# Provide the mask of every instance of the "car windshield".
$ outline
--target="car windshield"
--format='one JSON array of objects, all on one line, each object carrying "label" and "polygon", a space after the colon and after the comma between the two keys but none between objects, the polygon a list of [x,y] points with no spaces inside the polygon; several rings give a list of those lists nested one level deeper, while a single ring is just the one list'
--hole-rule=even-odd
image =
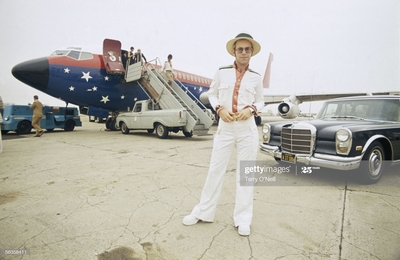
[{"label": "car windshield", "polygon": [[351,118],[391,121],[400,122],[400,103],[398,99],[366,99],[364,100],[352,100],[330,101],[326,102],[316,117],[320,119],[333,118]]}]

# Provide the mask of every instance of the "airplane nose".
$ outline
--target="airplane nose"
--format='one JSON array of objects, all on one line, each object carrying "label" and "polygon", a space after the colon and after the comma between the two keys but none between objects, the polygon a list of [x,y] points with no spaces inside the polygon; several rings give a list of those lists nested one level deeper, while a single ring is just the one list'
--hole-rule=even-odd
[{"label": "airplane nose", "polygon": [[49,64],[47,58],[39,58],[32,60],[26,61],[16,65],[12,68],[12,72],[13,76],[22,82],[41,91],[45,91],[48,85],[49,77]]}]

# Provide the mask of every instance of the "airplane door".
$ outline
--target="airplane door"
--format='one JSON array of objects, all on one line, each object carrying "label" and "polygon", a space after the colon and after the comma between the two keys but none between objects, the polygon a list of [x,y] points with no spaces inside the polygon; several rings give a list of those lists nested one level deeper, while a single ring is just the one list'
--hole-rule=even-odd
[{"label": "airplane door", "polygon": [[125,70],[122,63],[121,54],[121,42],[116,40],[109,39],[105,39],[103,42],[103,58],[105,66],[107,73],[112,74],[124,74]]}]

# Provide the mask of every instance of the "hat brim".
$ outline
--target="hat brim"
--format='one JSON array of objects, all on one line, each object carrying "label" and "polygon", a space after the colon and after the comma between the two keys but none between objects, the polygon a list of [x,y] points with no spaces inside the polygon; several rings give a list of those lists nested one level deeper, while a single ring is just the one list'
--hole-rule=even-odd
[{"label": "hat brim", "polygon": [[253,39],[248,37],[237,37],[227,42],[226,46],[228,53],[235,57],[235,52],[233,48],[234,44],[239,40],[247,40],[251,42],[253,47],[253,51],[251,56],[253,56],[259,53],[261,49],[261,47],[259,43]]}]

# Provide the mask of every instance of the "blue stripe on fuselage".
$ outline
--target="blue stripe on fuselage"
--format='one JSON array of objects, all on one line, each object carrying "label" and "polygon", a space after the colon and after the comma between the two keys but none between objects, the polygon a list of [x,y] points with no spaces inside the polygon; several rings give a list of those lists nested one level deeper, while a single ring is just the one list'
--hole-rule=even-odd
[{"label": "blue stripe on fuselage", "polygon": [[[107,74],[104,69],[95,68],[79,67],[75,66],[71,67],[53,64],[50,64],[49,73],[49,82],[46,92],[50,95],[68,102],[81,106],[93,106],[113,111],[126,111],[129,106],[131,110],[136,100],[144,100],[149,98],[136,82],[127,83],[123,83],[124,76]],[[194,84],[184,83],[188,90],[192,92],[195,97],[199,98],[200,94],[207,91],[208,89]]]}]

